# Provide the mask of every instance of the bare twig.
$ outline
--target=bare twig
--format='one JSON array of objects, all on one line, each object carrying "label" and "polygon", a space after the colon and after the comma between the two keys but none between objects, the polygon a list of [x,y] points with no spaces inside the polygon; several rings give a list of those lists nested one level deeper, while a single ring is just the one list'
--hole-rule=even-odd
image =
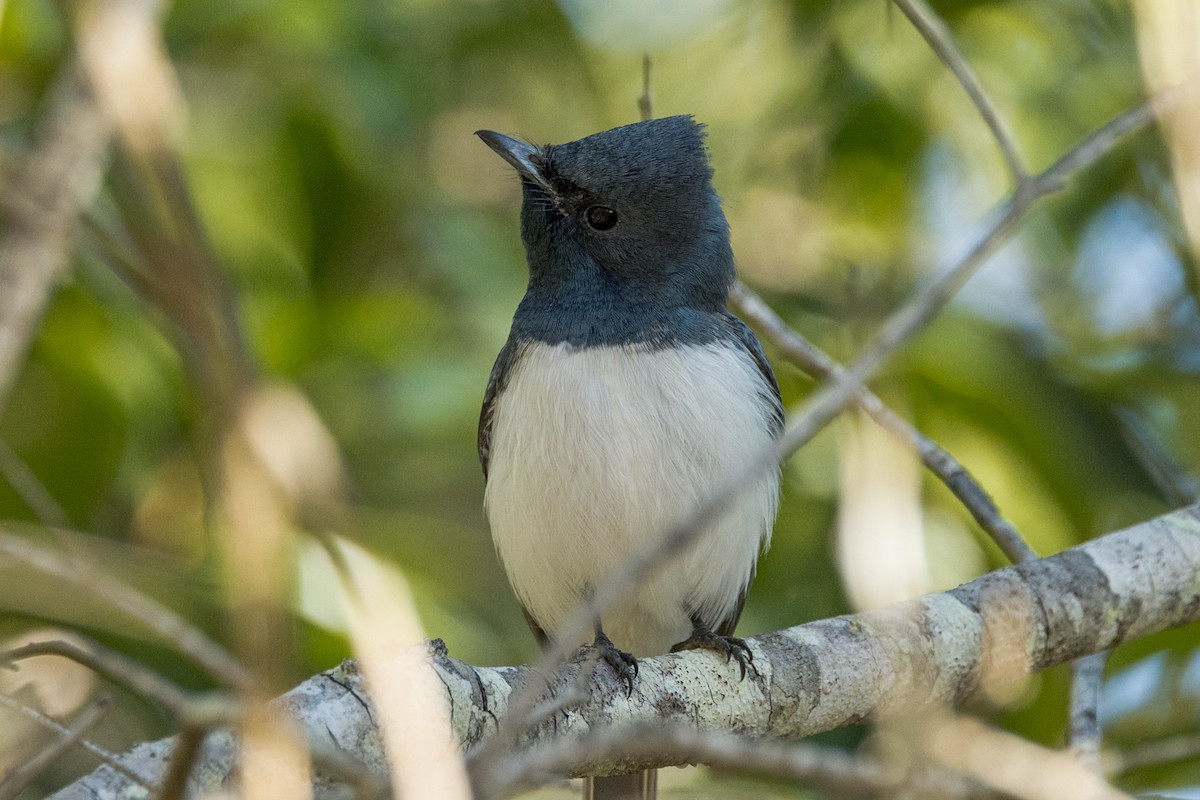
[{"label": "bare twig", "polygon": [[64,528],[70,525],[69,517],[38,477],[11,447],[0,439],[0,474],[17,492],[44,525]]},{"label": "bare twig", "polygon": [[1100,757],[1101,735],[1098,711],[1103,674],[1108,652],[1102,652],[1081,658],[1072,663],[1072,681],[1069,707],[1070,711],[1069,746],[1083,764],[1094,772],[1100,772]]},{"label": "bare twig", "polygon": [[[1037,558],[1036,554],[1015,528],[1003,518],[991,497],[960,463],[948,452],[893,412],[876,394],[864,387],[857,398],[859,406],[883,428],[917,451],[926,467],[938,477],[962,503],[981,527],[1014,564]],[[836,380],[845,374],[844,368],[787,324],[762,298],[738,280],[731,289],[730,299],[741,315],[754,324],[777,348],[784,357],[815,377],[827,380]]]},{"label": "bare twig", "polygon": [[251,674],[222,647],[197,628],[170,609],[111,576],[102,573],[84,559],[68,553],[54,553],[30,544],[23,538],[0,529],[0,555],[17,561],[44,574],[52,576],[140,621],[217,680],[228,686],[238,687],[247,685],[253,680]]},{"label": "bare twig", "polygon": [[983,88],[970,65],[954,42],[946,26],[924,0],[893,0],[921,35],[940,60],[949,68],[965,91],[989,129],[1000,150],[1014,186],[1018,187],[1029,178],[1029,174],[1019,153],[1016,141]]},{"label": "bare twig", "polygon": [[[99,761],[125,777],[134,784],[151,792],[153,782],[123,764],[118,756],[84,738],[79,738],[76,743]],[[50,717],[0,692],[0,704],[22,715],[36,723],[52,731],[61,738],[69,738],[72,734],[72,730]]]},{"label": "bare twig", "polygon": [[1200,758],[1200,734],[1186,734],[1139,745],[1123,752],[1105,753],[1104,761],[1106,775],[1115,776],[1137,769],[1165,764],[1173,762]]},{"label": "bare twig", "polygon": [[642,69],[643,87],[642,94],[638,97],[637,102],[640,116],[643,121],[652,119],[653,115],[650,91],[651,83],[651,58],[648,53],[643,55]]},{"label": "bare twig", "polygon": [[23,788],[49,767],[52,763],[82,740],[86,734],[98,725],[112,708],[111,698],[101,697],[82,713],[69,728],[66,735],[53,742],[30,759],[12,768],[0,782],[0,800],[11,800],[17,796]]},{"label": "bare twig", "polygon": [[1200,486],[1166,451],[1148,424],[1132,410],[1114,406],[1113,412],[1120,425],[1121,434],[1132,452],[1164,498],[1176,508],[1195,501],[1200,495]]},{"label": "bare twig", "polygon": [[[974,274],[990,255],[1008,239],[1022,217],[1042,198],[1063,188],[1069,179],[1113,148],[1124,135],[1148,123],[1153,117],[1154,102],[1148,102],[1111,120],[1090,134],[1047,169],[1023,183],[989,215],[991,220],[963,255],[937,272],[903,306],[893,313],[851,366],[836,380],[827,385],[813,396],[782,435],[779,448],[782,455],[789,455],[804,444],[852,402],[866,382],[913,336],[925,327]],[[705,508],[705,517],[717,509]]]},{"label": "bare twig", "polygon": [[[186,717],[189,707],[193,705],[193,698],[173,683],[134,659],[76,634],[76,641],[56,640],[32,643],[0,653],[0,664],[39,656],[54,655],[69,659],[93,670],[107,679],[164,708],[177,717]],[[236,716],[231,705],[228,718]]]},{"label": "bare twig", "polygon": [[556,740],[513,758],[494,776],[497,782],[488,786],[489,796],[498,797],[540,785],[557,776],[585,771],[586,765],[597,761],[614,762],[627,758],[635,761],[648,751],[678,762],[703,763],[720,769],[793,780],[824,788],[840,797],[864,794],[894,796],[903,790],[917,790],[922,797],[945,798],[974,797],[976,786],[956,775],[927,769],[909,770],[870,756],[853,754],[838,748],[810,743],[786,744],[721,732],[702,732],[679,726],[606,728],[580,738]]}]

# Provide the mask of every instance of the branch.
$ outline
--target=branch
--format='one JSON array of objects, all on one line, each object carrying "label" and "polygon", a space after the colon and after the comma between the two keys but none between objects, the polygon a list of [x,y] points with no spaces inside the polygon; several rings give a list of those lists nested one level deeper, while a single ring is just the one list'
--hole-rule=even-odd
[{"label": "branch", "polygon": [[87,734],[99,724],[111,709],[112,699],[105,696],[92,703],[60,737],[31,758],[11,768],[0,781],[0,800],[12,800],[19,795],[24,788],[55,762],[58,758],[81,742]]},{"label": "branch", "polygon": [[[0,705],[23,716],[55,734],[62,740],[73,737],[73,730],[41,712],[5,694],[0,691]],[[80,748],[119,774],[123,774],[128,781],[134,785],[143,786],[147,793],[153,791],[148,781],[126,766],[116,755],[85,738],[80,738],[77,742]]]},{"label": "branch", "polygon": [[1100,771],[1100,750],[1102,735],[1099,719],[1099,704],[1107,653],[1101,652],[1081,658],[1072,664],[1072,681],[1069,708],[1069,726],[1068,743],[1072,751],[1084,765],[1096,773]]},{"label": "branch", "polygon": [[[1087,543],[1048,558],[994,572],[955,589],[877,611],[828,619],[749,639],[756,671],[739,681],[737,667],[705,652],[692,651],[643,660],[632,697],[608,669],[597,669],[587,699],[552,716],[520,738],[523,748],[582,737],[608,726],[681,727],[703,733],[718,731],[778,739],[793,739],[915,709],[960,704],[988,685],[1060,664],[1200,618],[1200,504]],[[309,729],[310,737],[332,743],[378,772],[387,769],[370,699],[354,662],[350,661],[310,679],[277,701]],[[434,650],[427,657],[445,687],[454,735],[465,752],[493,737],[516,688],[540,677],[527,667],[477,668]],[[227,732],[208,736],[196,772],[197,788],[218,787],[234,767],[234,746]],[[103,767],[54,796],[56,800],[90,800],[97,791],[108,797],[131,797],[142,791]],[[577,773],[602,774],[683,763],[678,754],[640,753],[609,761],[594,754],[573,766]],[[166,740],[138,746],[122,759],[140,774],[161,776],[173,745]],[[542,699],[549,704],[559,687],[574,687],[576,673],[587,665],[570,663]]]},{"label": "branch", "polygon": [[47,101],[48,108],[38,128],[32,149],[21,156],[0,188],[0,408],[3,408],[51,293],[67,268],[72,247],[72,235],[77,216],[98,191],[105,154],[112,135],[112,127],[88,89],[78,64],[72,60],[64,67]]},{"label": "branch", "polygon": [[950,69],[967,94],[988,127],[999,148],[1014,184],[1020,186],[1029,176],[1013,137],[964,56],[955,44],[944,23],[923,0],[893,0],[921,35],[940,60]]},{"label": "branch", "polygon": [[253,679],[249,671],[220,645],[168,607],[100,571],[83,554],[69,552],[65,536],[59,539],[65,550],[59,554],[34,545],[0,526],[0,556],[20,563],[37,572],[61,581],[87,596],[122,612],[137,620],[226,686],[239,687],[250,685]]},{"label": "branch", "polygon": [[[858,405],[883,428],[917,452],[925,466],[939,478],[959,500],[981,527],[1014,564],[1038,558],[1037,554],[1010,523],[1002,517],[993,500],[957,459],[894,412],[870,389],[862,387],[857,398]],[[783,357],[815,377],[826,380],[836,380],[844,376],[846,369],[802,336],[779,317],[764,300],[740,281],[736,281],[730,292],[730,299],[742,316],[754,324],[778,349]]]}]

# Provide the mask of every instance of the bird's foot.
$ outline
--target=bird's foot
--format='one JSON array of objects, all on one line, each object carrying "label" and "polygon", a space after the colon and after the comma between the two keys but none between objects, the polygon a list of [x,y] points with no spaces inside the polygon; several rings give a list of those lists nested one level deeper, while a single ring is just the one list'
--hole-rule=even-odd
[{"label": "bird's foot", "polygon": [[638,664],[636,658],[631,654],[617,648],[603,632],[598,632],[592,646],[597,652],[597,657],[610,665],[616,673],[619,680],[626,686],[627,696],[632,696],[633,683],[638,673]]},{"label": "bird's foot", "polygon": [[721,635],[705,627],[696,626],[689,638],[673,646],[670,652],[679,652],[684,650],[697,649],[709,650],[724,655],[727,663],[731,658],[737,661],[741,671],[741,679],[745,678],[748,666],[753,670],[753,652],[742,638]]}]

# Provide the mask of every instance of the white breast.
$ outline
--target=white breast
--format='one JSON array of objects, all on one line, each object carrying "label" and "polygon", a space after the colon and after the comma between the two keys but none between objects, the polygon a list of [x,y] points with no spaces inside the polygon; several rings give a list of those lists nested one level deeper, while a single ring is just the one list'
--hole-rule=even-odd
[{"label": "white breast", "polygon": [[[770,445],[769,408],[760,391],[763,379],[752,359],[741,349],[716,343],[677,349],[642,349],[630,346],[579,349],[571,346],[531,343],[522,352],[499,399],[495,414],[485,504],[495,543],[518,599],[551,637],[594,585],[653,536],[680,521],[717,488],[725,485]],[[657,655],[690,635],[689,608],[714,627],[731,612],[751,578],[758,550],[767,546],[777,505],[779,477],[775,471],[741,493],[727,513],[711,522],[692,547],[637,587],[622,605],[605,613],[601,623],[616,646],[637,655]]]}]

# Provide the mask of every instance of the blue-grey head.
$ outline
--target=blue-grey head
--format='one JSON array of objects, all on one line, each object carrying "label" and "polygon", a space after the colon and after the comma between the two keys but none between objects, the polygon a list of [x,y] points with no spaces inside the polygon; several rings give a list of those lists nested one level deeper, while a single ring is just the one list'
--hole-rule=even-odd
[{"label": "blue-grey head", "polygon": [[478,131],[478,136],[517,170],[523,186],[521,230],[530,270],[529,287],[514,320],[514,334],[546,341],[592,345],[700,337],[710,325],[704,317],[723,310],[734,271],[727,224],[714,188],[701,126],[688,115],[641,122],[598,133],[570,143],[537,147],[492,131]]}]

